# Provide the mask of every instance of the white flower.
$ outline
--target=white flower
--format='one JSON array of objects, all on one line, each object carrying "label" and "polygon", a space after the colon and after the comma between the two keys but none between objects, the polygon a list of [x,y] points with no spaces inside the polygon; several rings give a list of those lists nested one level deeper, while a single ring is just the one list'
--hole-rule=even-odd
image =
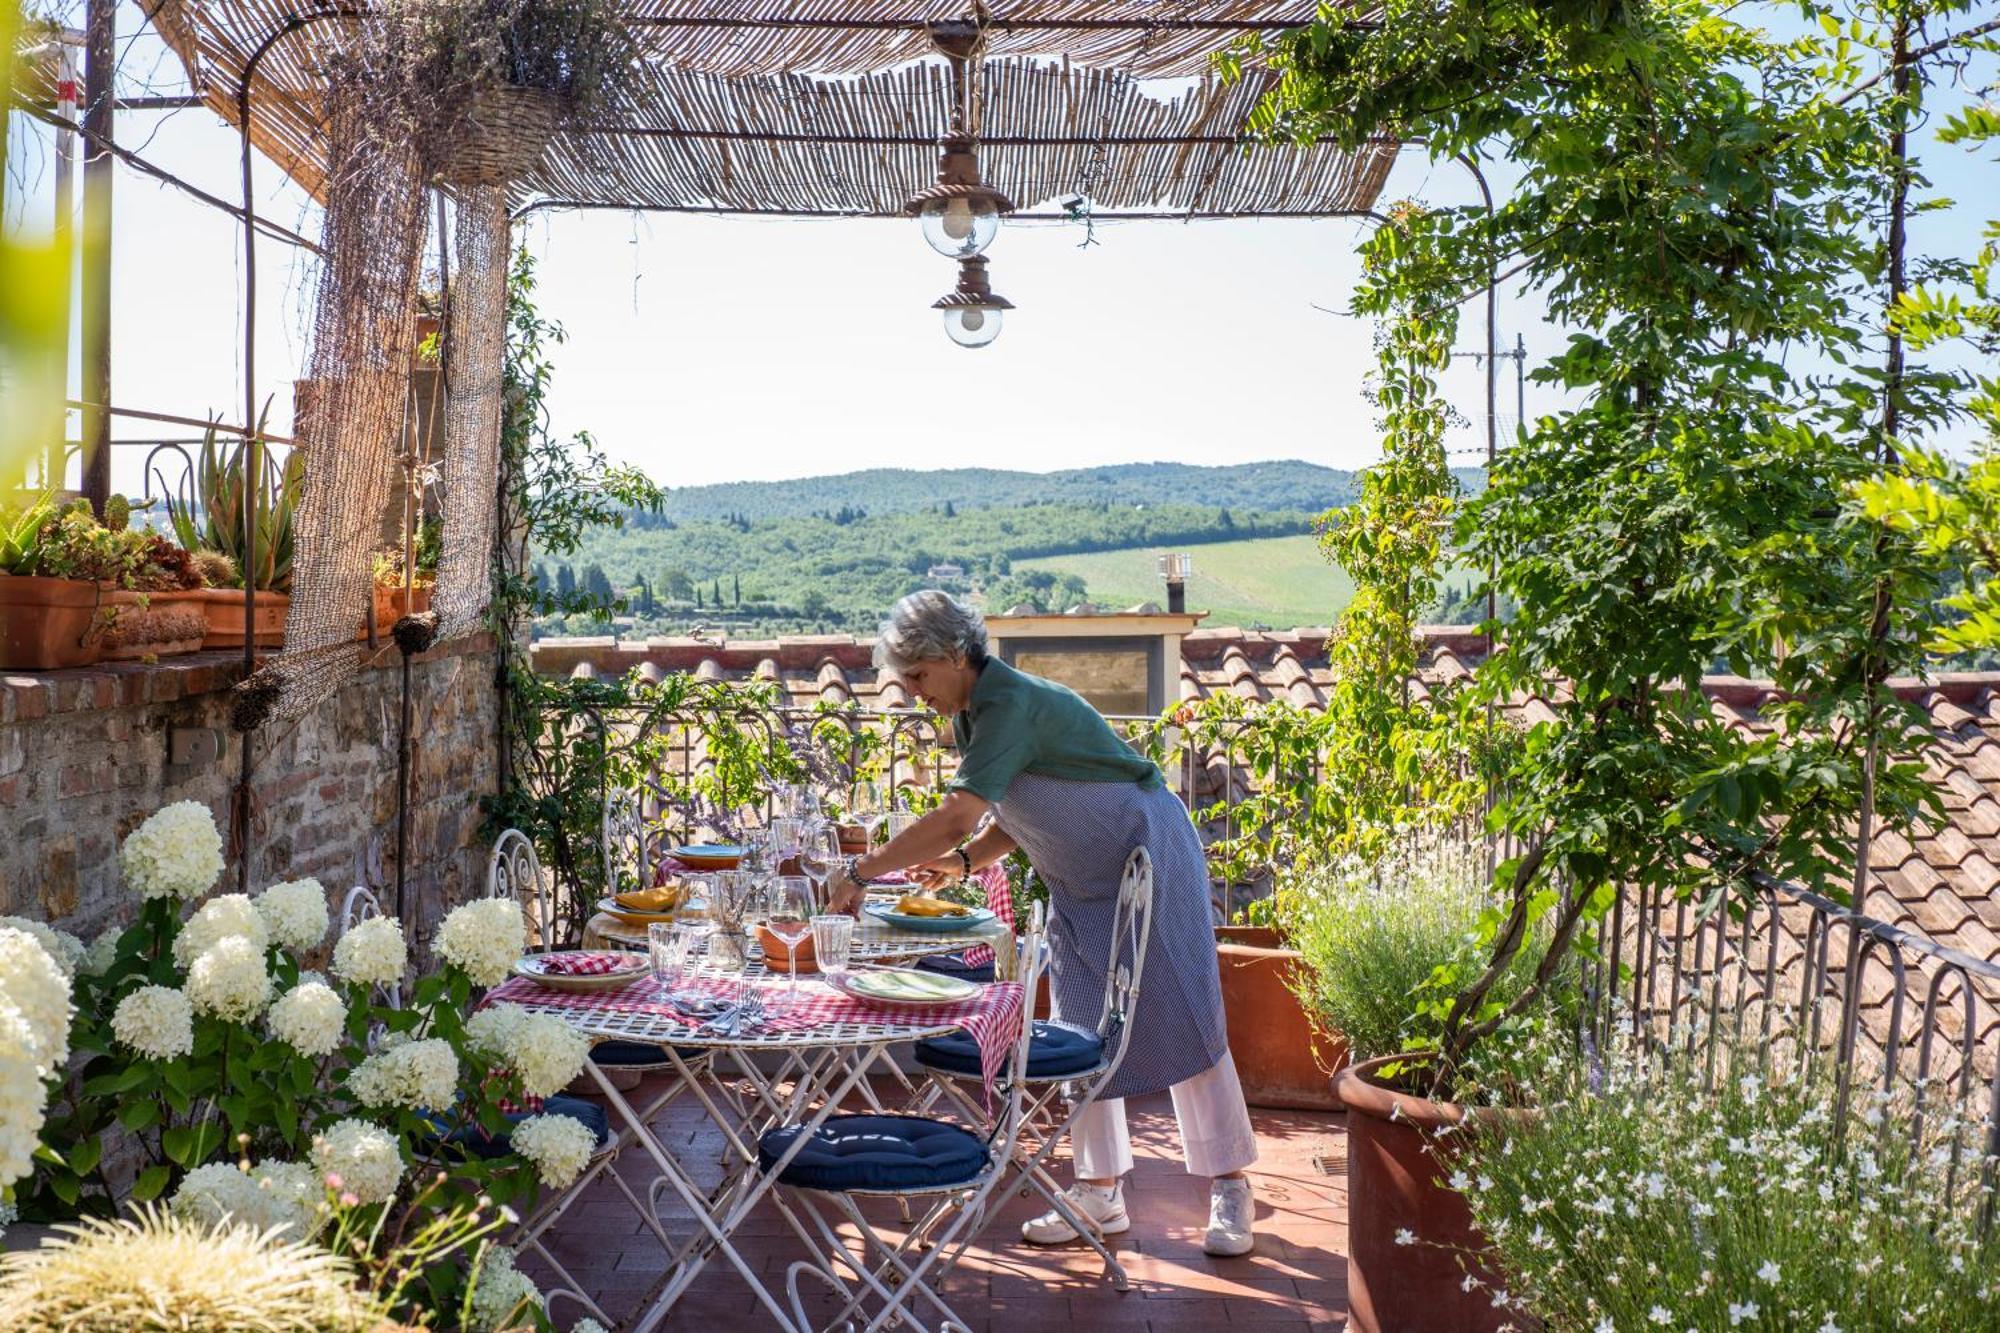
[{"label": "white flower", "polygon": [[1780,1278],[1780,1268],[1776,1262],[1766,1260],[1757,1271],[1758,1278],[1765,1282],[1775,1284]]},{"label": "white flower", "polygon": [[469,1328],[472,1333],[495,1333],[499,1329],[512,1326],[529,1307],[540,1308],[543,1303],[542,1296],[532,1282],[516,1269],[514,1252],[507,1247],[495,1245],[488,1248],[482,1257],[471,1302]]},{"label": "white flower", "polygon": [[432,946],[439,957],[463,971],[475,986],[492,986],[503,980],[520,956],[526,941],[525,923],[519,903],[511,899],[486,898],[463,904],[449,913],[439,927]]},{"label": "white flower", "polygon": [[195,959],[188,972],[185,990],[197,1013],[213,1015],[230,1022],[247,1022],[261,1014],[270,1001],[270,979],[266,972],[263,946],[239,934],[221,939]]},{"label": "white flower", "polygon": [[516,1005],[502,1003],[480,1010],[467,1021],[467,1038],[473,1050],[512,1070],[521,1080],[524,1092],[533,1097],[548,1097],[560,1091],[581,1073],[589,1051],[589,1042],[560,1018],[547,1014],[531,1014]]},{"label": "white flower", "polygon": [[1729,1302],[1727,1309],[1728,1317],[1732,1326],[1736,1326],[1747,1320],[1753,1320],[1758,1317],[1760,1308],[1755,1301],[1741,1303]]},{"label": "white flower", "polygon": [[347,1011],[339,996],[322,981],[305,981],[286,993],[271,1007],[269,1022],[271,1034],[305,1056],[320,1057],[329,1054],[339,1046],[347,1018]]},{"label": "white flower", "polygon": [[11,1005],[26,1023],[29,1053],[38,1071],[37,1081],[63,1065],[69,1054],[68,1038],[72,1011],[69,982],[57,961],[30,933],[0,926],[0,999]]},{"label": "white flower", "polygon": [[100,976],[109,972],[115,961],[118,942],[123,933],[123,927],[113,925],[100,932],[89,945],[78,965],[78,973],[88,976]]},{"label": "white flower", "polygon": [[39,1145],[46,1106],[45,1067],[41,1062],[34,1027],[17,1008],[0,996],[0,1190],[26,1177],[33,1168],[33,1155]]},{"label": "white flower", "polygon": [[1843,1333],[1832,1314],[1828,1313],[1816,1333]]},{"label": "white flower", "polygon": [[1599,1321],[1592,1333],[1616,1333],[1614,1321],[1608,1316]]},{"label": "white flower", "polygon": [[1664,1325],[1672,1324],[1672,1314],[1662,1306],[1654,1305],[1649,1310],[1648,1318],[1653,1324]]},{"label": "white flower", "polygon": [[344,1119],[315,1137],[311,1152],[311,1162],[328,1188],[351,1193],[361,1205],[385,1202],[393,1196],[402,1178],[404,1166],[396,1137],[379,1126],[357,1119]]},{"label": "white flower", "polygon": [[73,977],[85,951],[83,944],[75,935],[52,928],[44,923],[17,916],[0,916],[0,926],[22,930],[34,937],[56,963],[66,977]]},{"label": "white flower", "polygon": [[608,1333],[604,1326],[592,1318],[584,1317],[576,1322],[571,1328],[570,1333]]},{"label": "white flower", "polygon": [[163,807],[127,836],[120,850],[120,867],[127,886],[145,898],[195,898],[210,889],[223,871],[222,841],[208,807],[190,799]]},{"label": "white flower", "polygon": [[574,1117],[558,1114],[541,1114],[528,1117],[514,1127],[511,1137],[513,1149],[534,1165],[542,1183],[552,1189],[560,1190],[570,1185],[581,1172],[596,1149],[596,1136],[593,1130]]},{"label": "white flower", "polygon": [[255,906],[264,921],[271,939],[279,945],[296,953],[303,953],[318,947],[329,927],[326,891],[317,879],[307,878],[272,885],[256,898]]},{"label": "white flower", "polygon": [[149,1059],[165,1060],[191,1053],[193,1042],[192,1022],[193,1008],[187,996],[180,990],[158,985],[149,985],[134,991],[120,1001],[112,1017],[112,1031],[116,1040]]},{"label": "white flower", "polygon": [[377,1107],[404,1107],[416,1110],[446,1110],[456,1101],[459,1072],[457,1056],[448,1042],[440,1039],[424,1039],[382,1049],[364,1059],[349,1075],[347,1089],[362,1104]]},{"label": "white flower", "polygon": [[335,976],[348,983],[363,986],[392,986],[400,983],[408,963],[407,946],[400,925],[394,919],[377,916],[361,921],[343,934],[334,950],[331,966]]},{"label": "white flower", "polygon": [[260,956],[269,944],[269,933],[262,917],[248,896],[241,894],[225,894],[208,901],[184,924],[173,945],[173,955],[176,965],[184,969],[190,968],[196,959],[222,940],[231,937],[241,937],[250,941]]},{"label": "white flower", "polygon": [[233,1163],[213,1163],[193,1169],[170,1200],[170,1211],[181,1217],[214,1227],[229,1219],[262,1230],[279,1229],[291,1240],[305,1239],[318,1229],[325,1198],[318,1178],[310,1168],[298,1163],[266,1162],[246,1173]]},{"label": "white flower", "polygon": [[1396,1233],[1394,1239],[1395,1243],[1401,1247],[1416,1244],[1416,1238],[1412,1230],[1405,1228],[1399,1228]]}]

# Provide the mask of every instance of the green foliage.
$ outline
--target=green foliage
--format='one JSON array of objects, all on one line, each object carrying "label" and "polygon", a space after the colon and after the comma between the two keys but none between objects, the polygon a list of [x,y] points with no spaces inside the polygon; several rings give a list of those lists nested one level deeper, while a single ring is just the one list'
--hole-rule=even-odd
[{"label": "green foliage", "polygon": [[[1861,54],[1879,66],[1896,35],[1961,6],[1872,3],[1839,31],[1780,41],[1755,26],[1759,9],[1704,0],[1640,0],[1615,6],[1389,0],[1367,28],[1329,18],[1280,37],[1261,54],[1282,76],[1259,121],[1278,138],[1359,144],[1388,125],[1439,159],[1504,161],[1513,187],[1498,205],[1403,212],[1369,240],[1356,310],[1387,320],[1437,321],[1501,270],[1540,295],[1569,344],[1534,376],[1576,406],[1534,422],[1502,454],[1486,490],[1460,507],[1455,544],[1516,609],[1504,650],[1484,662],[1471,695],[1498,706],[1537,695],[1554,715],[1528,732],[1492,790],[1492,825],[1523,851],[1498,867],[1483,961],[1443,971],[1443,1082],[1471,1047],[1534,1003],[1534,986],[1509,1003],[1494,994],[1539,919],[1552,922],[1544,979],[1600,913],[1613,883],[1695,897],[1712,910],[1754,870],[1844,894],[1857,814],[1903,823],[1925,807],[1913,720],[1882,687],[1888,675],[1917,668],[1938,562],[1845,504],[1850,487],[1956,409],[1963,382],[1891,354],[1870,365],[1891,322],[1880,284],[1907,264],[1903,234],[1873,228],[1905,214],[1914,169],[1895,150],[1921,96],[1922,80],[1863,78]],[[1715,663],[1776,682],[1766,732],[1751,737],[1719,722],[1694,683]],[[1785,369],[1803,357],[1834,369],[1811,377]]]},{"label": "green foliage", "polygon": [[[290,590],[295,514],[303,490],[306,461],[303,449],[292,449],[281,464],[266,450],[259,451],[261,477],[255,497],[256,549],[253,561],[244,550],[244,507],[249,498],[245,484],[247,443],[223,444],[216,429],[210,426],[180,496],[166,496],[167,517],[180,546],[189,551],[209,550],[225,555],[237,568],[238,587],[246,569],[259,592]],[[255,426],[262,433],[269,405]]]},{"label": "green foliage", "polygon": [[0,571],[11,576],[40,576],[49,553],[42,536],[58,512],[51,496],[44,495],[18,508],[0,510]]}]

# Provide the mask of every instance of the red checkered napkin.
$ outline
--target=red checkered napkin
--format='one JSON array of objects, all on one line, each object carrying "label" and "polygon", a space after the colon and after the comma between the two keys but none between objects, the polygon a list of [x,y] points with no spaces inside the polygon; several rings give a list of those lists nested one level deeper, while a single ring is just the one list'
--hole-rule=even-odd
[{"label": "red checkered napkin", "polygon": [[616,972],[636,970],[638,964],[628,955],[612,953],[564,952],[545,955],[539,960],[539,968],[548,974],[574,976],[606,975]]},{"label": "red checkered napkin", "polygon": [[[972,873],[971,881],[980,885],[986,894],[987,906],[1011,931],[1015,925],[1010,885],[1003,865],[996,862]],[[966,950],[961,956],[966,965],[976,967],[994,961],[994,952],[990,946],[979,945]]]}]

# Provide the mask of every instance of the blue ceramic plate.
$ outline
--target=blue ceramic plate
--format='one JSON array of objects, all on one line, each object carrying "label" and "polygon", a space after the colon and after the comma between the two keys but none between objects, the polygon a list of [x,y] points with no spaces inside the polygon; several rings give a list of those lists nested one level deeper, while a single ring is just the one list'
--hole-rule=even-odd
[{"label": "blue ceramic plate", "polygon": [[991,910],[983,908],[970,909],[965,915],[935,917],[909,915],[897,912],[890,905],[869,903],[863,909],[869,916],[895,928],[925,933],[944,934],[959,934],[979,929],[996,918]]},{"label": "blue ceramic plate", "polygon": [[671,849],[669,855],[689,866],[698,869],[732,869],[738,865],[745,851],[742,846],[731,844],[694,844]]}]

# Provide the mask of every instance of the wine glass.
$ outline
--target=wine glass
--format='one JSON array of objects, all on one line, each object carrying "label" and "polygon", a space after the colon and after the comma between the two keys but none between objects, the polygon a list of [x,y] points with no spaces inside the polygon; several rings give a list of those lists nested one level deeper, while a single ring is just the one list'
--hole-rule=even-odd
[{"label": "wine glass", "polygon": [[801,819],[787,816],[773,819],[767,829],[766,840],[774,860],[778,864],[798,854],[803,842],[805,824]]},{"label": "wine glass", "polygon": [[886,815],[887,833],[888,840],[892,841],[903,834],[920,819],[920,815],[899,806]]},{"label": "wine glass", "polygon": [[872,846],[875,831],[887,816],[887,800],[882,784],[874,779],[856,782],[850,818],[863,827],[865,837],[864,846]]},{"label": "wine glass", "polygon": [[797,953],[803,941],[811,936],[811,920],[815,909],[812,882],[804,875],[782,875],[774,878],[762,897],[764,927],[786,946],[789,979],[783,1004],[788,1008],[796,1001]]},{"label": "wine glass", "polygon": [[832,871],[840,862],[842,857],[837,826],[825,821],[817,821],[807,827],[798,853],[800,868],[813,883],[816,902],[826,901],[825,885]]}]

